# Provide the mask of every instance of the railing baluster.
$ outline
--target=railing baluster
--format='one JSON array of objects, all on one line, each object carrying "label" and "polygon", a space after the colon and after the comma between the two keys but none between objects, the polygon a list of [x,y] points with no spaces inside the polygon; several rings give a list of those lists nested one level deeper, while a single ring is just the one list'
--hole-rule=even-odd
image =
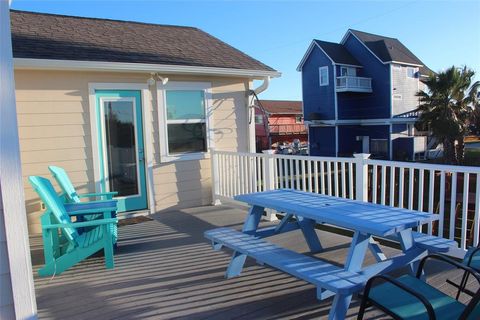
[{"label": "railing baluster", "polygon": [[333,163],[334,167],[334,178],[335,192],[335,196],[338,197],[339,195],[339,182],[338,167],[338,162],[334,161]]},{"label": "railing baluster", "polygon": [[311,164],[312,166],[312,161],[308,160],[307,162],[308,178],[308,191],[311,192],[313,191],[312,186],[312,169]]},{"label": "railing baluster", "polygon": [[295,179],[296,183],[295,188],[296,190],[300,190],[301,189],[300,184],[300,177],[299,170],[300,172],[299,160],[297,159],[294,160],[295,164]]},{"label": "railing baluster", "polygon": [[320,166],[321,172],[320,171],[321,187],[321,194],[326,194],[325,191],[325,177],[324,172],[325,174],[325,169],[324,167],[325,165],[323,160],[322,160],[320,161],[319,161],[321,168]]},{"label": "railing baluster", "polygon": [[453,171],[452,175],[452,179],[450,201],[450,214],[449,239],[454,239],[455,235],[455,228],[456,223],[455,218],[456,212],[456,197],[457,177],[457,173]]},{"label": "railing baluster", "polygon": [[373,172],[372,173],[372,201],[373,203],[377,203],[377,165],[373,165],[372,168]]},{"label": "railing baluster", "polygon": [[303,191],[307,191],[306,180],[306,172],[305,168],[306,168],[305,164],[305,160],[300,160],[301,162],[301,167],[302,185],[302,189]]},{"label": "railing baluster", "polygon": [[468,211],[469,191],[469,173],[464,173],[463,195],[462,212],[461,238],[461,249],[466,249],[467,237],[468,216],[467,218]]},{"label": "railing baluster", "polygon": [[345,162],[342,161],[341,164],[341,183],[342,197],[345,198],[346,198],[346,181],[345,166]]},{"label": "railing baluster", "polygon": [[440,182],[440,189],[439,210],[439,225],[438,236],[443,237],[444,231],[444,224],[445,210],[444,206],[445,202],[445,171],[441,171]]},{"label": "railing baluster", "polygon": [[424,169],[420,169],[419,172],[418,194],[418,211],[423,211],[423,204],[424,186]]},{"label": "railing baluster", "polygon": [[386,166],[382,166],[381,175],[381,204],[384,205],[385,205],[386,191]]},{"label": "railing baluster", "polygon": [[281,188],[286,188],[285,186],[284,169],[284,159],[282,158],[278,158],[279,162],[278,167],[279,165],[280,175],[280,182],[279,184]]},{"label": "railing baluster", "polygon": [[403,208],[404,208],[404,174],[405,170],[403,167],[399,167],[399,196],[398,207]]},{"label": "railing baluster", "polygon": [[332,196],[332,179],[331,174],[332,176],[331,167],[331,162],[329,161],[327,161],[327,171],[328,177],[327,175],[328,187],[328,195]]},{"label": "railing baluster", "polygon": [[[434,187],[435,177],[435,170],[429,170],[429,192],[428,197],[429,201],[428,206],[428,211],[429,213],[433,213],[434,196],[435,185]],[[428,234],[431,235],[432,233],[433,223],[429,221],[428,226]]]},{"label": "railing baluster", "polygon": [[395,205],[395,166],[391,166],[390,169],[390,206],[394,207]]},{"label": "railing baluster", "polygon": [[350,199],[354,199],[355,195],[354,196],[353,184],[354,186],[353,169],[353,163],[351,162],[349,162],[349,197]]},{"label": "railing baluster", "polygon": [[318,168],[319,162],[317,161],[313,161],[314,167],[314,178],[315,176],[314,183],[315,193],[319,193],[319,185],[318,181],[319,177],[318,172]]},{"label": "railing baluster", "polygon": [[473,228],[474,232],[473,239],[474,237],[473,246],[478,246],[479,242],[480,226],[479,220],[480,222],[480,173],[476,173],[476,193],[474,201],[475,205],[474,224]]}]

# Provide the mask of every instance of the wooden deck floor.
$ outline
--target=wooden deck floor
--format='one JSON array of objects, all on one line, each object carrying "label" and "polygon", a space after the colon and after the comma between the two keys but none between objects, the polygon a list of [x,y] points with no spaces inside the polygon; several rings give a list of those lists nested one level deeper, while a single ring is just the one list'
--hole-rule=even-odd
[{"label": "wooden deck floor", "polygon": [[[40,319],[244,319],[326,319],[333,299],[320,302],[315,298],[315,287],[300,280],[250,261],[240,277],[226,280],[223,276],[230,257],[228,251],[214,252],[203,236],[203,231],[221,226],[241,227],[246,211],[242,209],[226,206],[193,208],[154,215],[155,220],[119,228],[119,244],[115,259],[116,266],[114,270],[105,270],[102,257],[92,258],[52,279],[35,277],[38,310]],[[318,233],[326,249],[320,256],[332,262],[343,264],[351,238],[323,231]],[[293,232],[275,237],[273,241],[299,252],[308,252],[307,247],[300,232]],[[32,252],[35,272],[40,267],[42,254],[40,238],[32,238]],[[358,300],[354,299],[348,314],[348,319],[355,319],[358,308]],[[367,314],[368,319],[387,319],[380,313],[374,311]],[[439,284],[443,283],[445,272],[431,278]],[[394,253],[396,249],[384,248],[387,253]],[[366,264],[373,262],[373,257],[368,255]]]}]

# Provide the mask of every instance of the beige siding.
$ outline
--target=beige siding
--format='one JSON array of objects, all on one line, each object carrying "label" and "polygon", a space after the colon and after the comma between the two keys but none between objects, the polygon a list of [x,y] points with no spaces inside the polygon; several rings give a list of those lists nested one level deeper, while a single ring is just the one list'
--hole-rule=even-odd
[{"label": "beige siding", "polygon": [[[402,65],[398,68],[391,65],[392,75],[392,112],[393,116],[407,112],[411,111],[417,108],[419,103],[419,99],[416,95],[421,88],[421,83],[418,78],[411,78],[407,77],[407,66]],[[402,99],[394,99],[394,95],[398,95],[397,94],[401,95]],[[415,69],[418,71],[418,68]]]},{"label": "beige siding", "polygon": [[[49,176],[47,165],[59,165],[66,169],[76,187],[83,192],[94,192],[93,154],[90,124],[88,83],[136,83],[145,84],[149,74],[17,70],[15,73],[20,142],[25,189],[26,203],[31,234],[39,232],[39,219],[41,212],[39,200],[27,181],[28,175],[38,175]],[[209,204],[211,199],[210,159],[163,163],[160,158],[160,145],[158,115],[158,108],[156,100],[156,89],[151,86],[152,101],[144,101],[143,105],[151,120],[150,147],[153,151],[152,180],[155,207],[156,211],[177,207],[185,207]],[[247,151],[247,130],[246,91],[248,84],[247,79],[203,77],[190,77],[169,75],[170,81],[199,81],[212,83],[213,138],[216,149],[236,151]]]}]

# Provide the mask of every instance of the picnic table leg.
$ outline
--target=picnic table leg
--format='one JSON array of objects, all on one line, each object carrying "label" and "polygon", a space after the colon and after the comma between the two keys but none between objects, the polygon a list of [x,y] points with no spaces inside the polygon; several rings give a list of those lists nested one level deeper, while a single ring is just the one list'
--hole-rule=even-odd
[{"label": "picnic table leg", "polygon": [[[261,218],[264,211],[263,207],[253,205],[250,209],[241,231],[248,234],[254,234],[258,227]],[[242,270],[247,257],[247,255],[240,253],[235,251],[232,256],[231,260],[226,272],[226,278],[231,278],[239,275]]]},{"label": "picnic table leg", "polygon": [[343,294],[339,294],[337,293],[334,298],[332,307],[330,311],[328,319],[331,320],[344,320],[346,316],[352,297],[351,293],[347,295]]},{"label": "picnic table leg", "polygon": [[[400,232],[399,233],[399,237],[400,243],[402,250],[404,253],[413,248],[414,246],[414,240],[413,236],[412,231],[411,229],[407,229]],[[416,260],[408,264],[412,275],[414,275],[415,274],[418,267],[419,263],[420,260]]]},{"label": "picnic table leg", "polygon": [[249,234],[255,234],[264,211],[264,207],[254,205],[250,208],[243,226],[242,232]]},{"label": "picnic table leg", "polygon": [[351,243],[348,255],[345,265],[345,269],[349,271],[356,272],[360,271],[362,267],[363,261],[365,257],[366,251],[369,246],[371,236],[368,234],[362,233],[356,230]]},{"label": "picnic table leg", "polygon": [[315,231],[316,221],[312,219],[305,218],[300,216],[296,216],[296,218],[311,252],[314,253],[321,252],[323,249],[319,240],[316,232]]}]

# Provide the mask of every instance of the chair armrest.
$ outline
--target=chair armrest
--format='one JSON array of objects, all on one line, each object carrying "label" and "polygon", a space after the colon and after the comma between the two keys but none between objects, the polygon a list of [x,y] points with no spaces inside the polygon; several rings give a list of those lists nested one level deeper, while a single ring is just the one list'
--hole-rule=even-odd
[{"label": "chair armrest", "polygon": [[79,210],[67,211],[68,216],[86,215],[98,214],[101,213],[115,211],[117,210],[117,207],[105,207],[103,208],[95,208],[83,210]]},{"label": "chair armrest", "polygon": [[109,218],[111,219],[106,219],[92,220],[84,222],[70,223],[54,224],[42,225],[42,229],[56,229],[73,228],[77,228],[95,226],[110,224],[116,224],[119,220],[115,218]]},{"label": "chair armrest", "polygon": [[466,263],[467,266],[470,266],[472,260],[475,255],[479,252],[480,252],[480,247],[476,247],[471,253],[469,257],[467,262]]},{"label": "chair armrest", "polygon": [[110,199],[114,196],[118,194],[118,192],[103,192],[101,193],[92,193],[78,194],[79,198],[83,198],[98,197],[105,196]]},{"label": "chair armrest", "polygon": [[95,209],[116,207],[117,205],[117,201],[115,200],[100,200],[98,201],[81,202],[77,203],[65,203],[64,206],[66,210],[72,212],[74,211]]},{"label": "chair armrest", "polygon": [[378,275],[369,279],[366,285],[365,290],[365,296],[363,299],[368,298],[369,293],[372,285],[375,281],[380,279],[390,283],[418,299],[425,307],[428,313],[429,319],[434,320],[436,319],[435,314],[433,308],[431,304],[424,296],[391,277],[386,275]]},{"label": "chair armrest", "polygon": [[420,263],[417,271],[416,278],[420,278],[422,274],[424,266],[427,260],[431,259],[438,260],[442,261],[454,266],[467,272],[474,276],[478,283],[480,284],[480,276],[475,270],[470,267],[456,261],[445,256],[437,254],[431,254],[426,256],[420,261]]}]

